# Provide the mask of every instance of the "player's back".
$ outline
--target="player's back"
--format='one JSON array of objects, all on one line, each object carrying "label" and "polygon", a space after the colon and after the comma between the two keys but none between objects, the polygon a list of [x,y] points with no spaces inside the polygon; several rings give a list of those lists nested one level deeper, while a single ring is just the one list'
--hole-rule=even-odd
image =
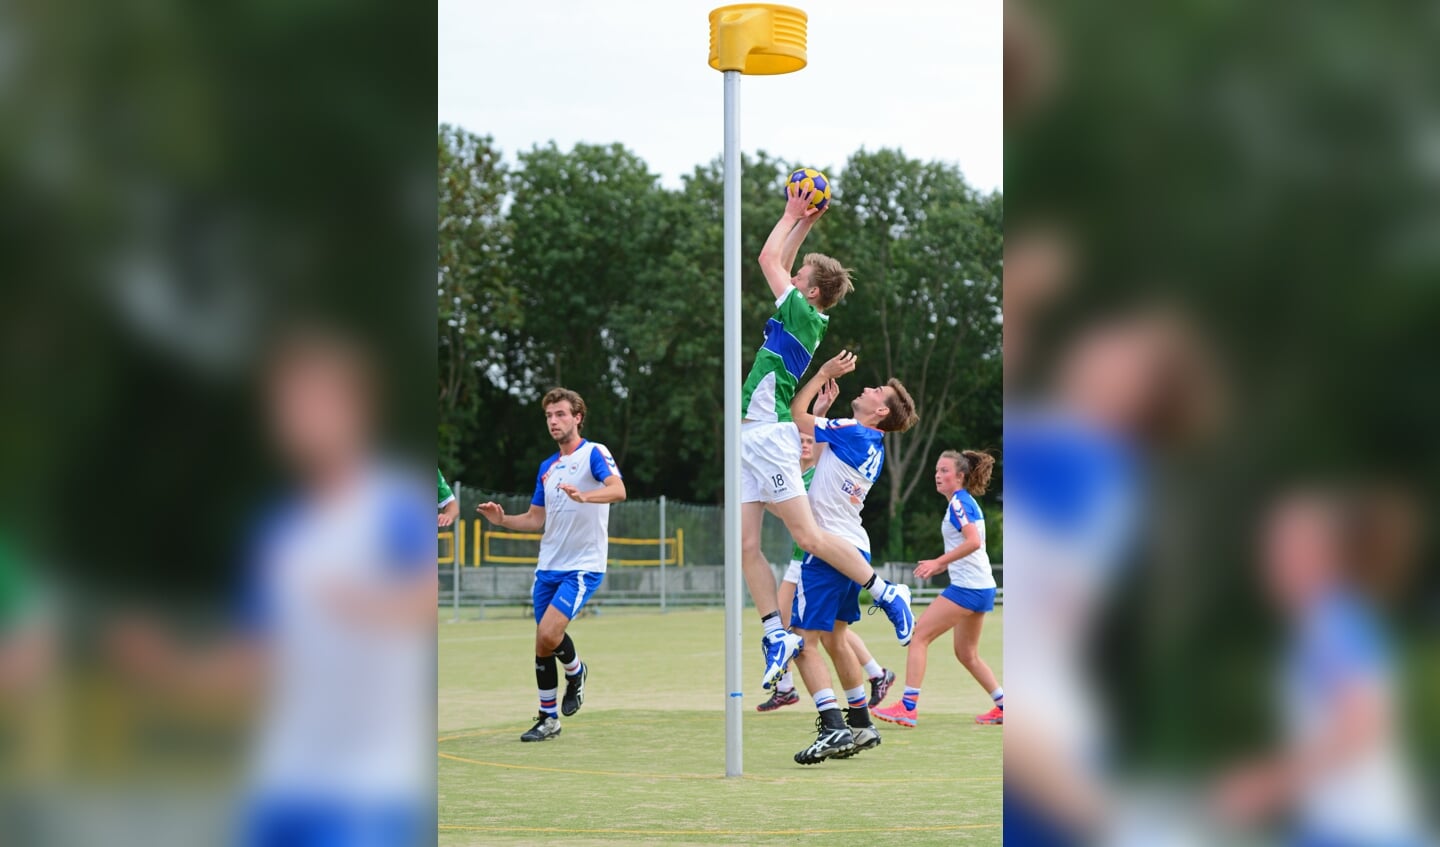
[{"label": "player's back", "polygon": [[799,381],[809,367],[814,354],[828,327],[828,316],[816,309],[797,288],[792,287],[776,301],[776,312],[766,323],[764,340],[744,384],[742,395],[742,417],[749,421],[786,422],[793,420],[789,407],[798,387]]}]

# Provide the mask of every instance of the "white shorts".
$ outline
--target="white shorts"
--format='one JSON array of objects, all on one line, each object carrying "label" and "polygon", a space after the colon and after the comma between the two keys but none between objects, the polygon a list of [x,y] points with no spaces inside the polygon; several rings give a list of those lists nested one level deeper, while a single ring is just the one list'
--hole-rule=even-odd
[{"label": "white shorts", "polygon": [[783,577],[782,581],[798,585],[802,567],[802,561],[797,559],[791,560]]},{"label": "white shorts", "polygon": [[806,494],[801,470],[801,445],[798,429],[793,422],[753,422],[742,425],[741,502],[779,503]]}]

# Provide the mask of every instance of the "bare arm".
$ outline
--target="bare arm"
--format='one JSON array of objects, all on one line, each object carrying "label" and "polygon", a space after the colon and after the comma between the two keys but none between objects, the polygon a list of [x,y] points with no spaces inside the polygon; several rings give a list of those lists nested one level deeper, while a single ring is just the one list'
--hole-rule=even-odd
[{"label": "bare arm", "polygon": [[[792,417],[801,434],[813,435],[815,415],[810,412],[811,404],[826,386],[834,382],[837,378],[854,370],[856,366],[856,357],[847,351],[841,353],[824,363],[813,377],[798,390],[791,404]],[[838,384],[834,390],[838,394]]]},{"label": "bare arm", "polygon": [[197,700],[229,702],[254,694],[263,678],[266,664],[266,652],[259,642],[234,635],[204,646],[186,645],[166,633],[155,622],[137,618],[123,621],[111,628],[108,647],[114,660],[137,682],[162,692]]},{"label": "bare arm", "polygon": [[809,207],[810,192],[799,195],[790,195],[787,199],[785,209],[763,246],[758,261],[774,296],[777,300],[785,295],[792,286],[791,271],[795,255],[819,212]]},{"label": "bare arm", "polygon": [[919,562],[915,571],[916,576],[922,578],[928,578],[936,575],[947,568],[951,564],[980,549],[981,545],[979,530],[973,523],[967,523],[962,529],[963,541],[958,545],[937,558]]},{"label": "bare arm", "polygon": [[573,500],[580,503],[601,504],[607,504],[624,501],[628,495],[622,478],[617,474],[613,474],[605,479],[601,489],[582,492],[570,484],[562,484],[558,487]]},{"label": "bare arm", "polygon": [[438,516],[438,527],[447,527],[453,524],[459,516],[459,503],[457,499],[453,499],[441,509]]},{"label": "bare arm", "polygon": [[523,532],[535,532],[543,529],[545,520],[545,508],[532,504],[527,512],[522,515],[507,515],[499,504],[489,502],[477,505],[476,510],[490,522],[505,529]]}]

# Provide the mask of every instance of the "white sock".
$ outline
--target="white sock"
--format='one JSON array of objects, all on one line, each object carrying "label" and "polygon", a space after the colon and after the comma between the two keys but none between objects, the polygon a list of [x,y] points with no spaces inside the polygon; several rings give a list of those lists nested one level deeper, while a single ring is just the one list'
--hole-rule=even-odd
[{"label": "white sock", "polygon": [[767,635],[774,632],[783,630],[783,626],[779,615],[767,617],[762,619],[762,624],[764,628],[764,633]]},{"label": "white sock", "polygon": [[864,665],[864,671],[868,679],[875,679],[883,676],[884,669],[878,662],[873,659]]},{"label": "white sock", "polygon": [[565,676],[574,676],[579,673],[582,663],[577,652],[573,663],[563,665]]},{"label": "white sock", "polygon": [[884,593],[889,584],[876,572],[874,581],[867,589],[872,599],[872,602],[878,600]]},{"label": "white sock", "polygon": [[852,689],[845,689],[847,704],[850,708],[865,708],[868,702],[868,698],[863,685]]},{"label": "white sock", "polygon": [[557,689],[542,689],[538,690],[540,702],[540,711],[549,716],[558,718],[557,699]]},{"label": "white sock", "polygon": [[777,684],[777,690],[782,693],[790,693],[794,691],[792,672],[787,670],[780,679]]},{"label": "white sock", "polygon": [[813,693],[814,701],[818,711],[824,712],[828,709],[839,709],[833,689],[827,688]]},{"label": "white sock", "polygon": [[1003,709],[1004,703],[1004,698],[1003,687],[997,687],[994,691],[990,692],[990,696],[997,706]]}]

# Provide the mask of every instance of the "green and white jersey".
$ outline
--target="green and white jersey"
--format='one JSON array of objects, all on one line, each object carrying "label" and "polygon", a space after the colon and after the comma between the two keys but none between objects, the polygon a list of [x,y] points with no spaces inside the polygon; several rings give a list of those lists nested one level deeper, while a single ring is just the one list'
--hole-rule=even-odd
[{"label": "green and white jersey", "polygon": [[742,417],[751,421],[792,422],[790,407],[798,385],[828,327],[828,317],[809,303],[797,288],[791,287],[776,303],[777,313],[768,320],[765,329],[765,338],[744,384],[742,398]]},{"label": "green and white jersey", "polygon": [[437,468],[438,484],[438,508],[443,508],[455,499],[453,492],[441,473]]},{"label": "green and white jersey", "polygon": [[[813,466],[803,472],[802,477],[805,489],[809,491],[815,475],[816,466]],[[800,561],[804,559],[806,552],[796,544],[792,543],[792,561]],[[814,449],[819,449],[817,444]]]}]

